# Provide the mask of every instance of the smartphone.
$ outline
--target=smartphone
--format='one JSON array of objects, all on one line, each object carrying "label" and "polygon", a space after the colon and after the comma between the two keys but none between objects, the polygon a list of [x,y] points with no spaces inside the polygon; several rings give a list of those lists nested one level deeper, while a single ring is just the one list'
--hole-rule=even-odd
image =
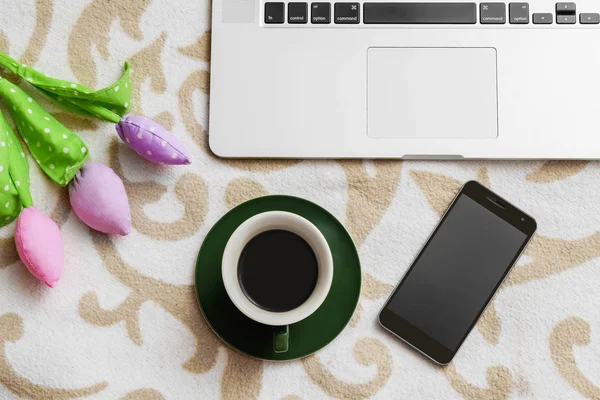
[{"label": "smartphone", "polygon": [[465,184],[452,202],[428,240],[387,301],[379,315],[379,324],[438,364],[445,365],[451,361],[533,235],[537,226],[535,220],[477,182],[471,181]]}]

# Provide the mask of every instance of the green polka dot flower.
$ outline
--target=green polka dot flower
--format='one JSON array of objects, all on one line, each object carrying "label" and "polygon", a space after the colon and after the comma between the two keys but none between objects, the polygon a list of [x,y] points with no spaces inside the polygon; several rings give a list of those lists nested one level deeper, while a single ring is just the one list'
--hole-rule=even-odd
[{"label": "green polka dot flower", "polygon": [[48,176],[60,186],[65,186],[75,175],[88,157],[88,149],[80,137],[70,131],[56,120],[26,93],[17,86],[6,80],[0,80],[0,95],[6,102],[17,128],[34,159]]},{"label": "green polka dot flower", "polygon": [[0,226],[4,226],[14,220],[22,209],[33,205],[30,189],[29,171],[27,159],[18,139],[8,122],[2,114],[0,114],[0,222]]},{"label": "green polka dot flower", "polygon": [[26,156],[17,137],[5,117],[0,112],[0,227],[17,219],[15,230],[15,241],[17,252],[23,263],[35,277],[52,288],[58,281],[62,272],[63,256],[63,246],[61,233],[56,223],[34,207],[30,190],[29,168]]},{"label": "green polka dot flower", "polygon": [[[0,112],[0,227],[16,219],[15,242],[20,258],[34,276],[51,287],[57,283],[62,273],[63,259],[62,235],[56,223],[35,208],[31,197],[28,160],[16,133],[20,135],[33,159],[51,180],[61,186],[68,186],[71,206],[78,217],[91,228],[109,234],[126,235],[130,232],[131,216],[127,195],[122,181],[110,168],[102,164],[85,164],[90,151],[81,138],[56,120],[23,89],[0,77],[0,99],[4,100],[17,129],[13,130],[4,116]],[[136,152],[151,162],[174,165],[190,163],[184,144],[155,122],[145,117],[129,115],[131,93],[130,66],[125,62],[122,77],[111,86],[95,91],[83,85],[46,76],[0,52],[0,66],[21,77],[59,107],[69,112],[95,117],[114,123],[119,137]]]},{"label": "green polka dot flower", "polygon": [[[11,173],[11,162],[14,158],[11,153],[17,148],[17,142],[9,125],[4,116],[0,114],[0,226],[6,225],[16,219],[23,206],[20,196],[12,176],[15,172]],[[17,173],[18,179],[21,179],[22,173]]]},{"label": "green polka dot flower", "polygon": [[130,68],[127,62],[124,66],[124,72],[120,79],[111,86],[95,91],[83,85],[47,76],[31,67],[17,61],[0,52],[0,64],[38,89],[58,106],[72,113],[97,117],[118,124],[122,115],[126,114],[130,108],[131,86],[130,77]]},{"label": "green polka dot flower", "polygon": [[120,79],[108,87],[95,91],[83,85],[47,76],[29,66],[20,63],[0,52],[0,64],[32,85],[58,106],[70,112],[99,118],[117,124],[116,129],[119,137],[139,155],[154,163],[173,165],[190,164],[190,159],[186,147],[180,140],[154,121],[144,117],[127,114],[131,106],[131,85],[130,76],[131,70],[128,63],[124,63],[124,70]]}]

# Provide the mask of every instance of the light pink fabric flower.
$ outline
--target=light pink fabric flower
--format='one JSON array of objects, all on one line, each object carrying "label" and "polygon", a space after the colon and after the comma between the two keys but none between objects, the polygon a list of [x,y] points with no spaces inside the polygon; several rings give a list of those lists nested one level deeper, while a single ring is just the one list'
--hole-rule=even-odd
[{"label": "light pink fabric flower", "polygon": [[16,247],[21,260],[33,275],[50,287],[54,287],[60,278],[62,273],[63,265],[63,247],[62,236],[59,228],[55,222],[32,206],[24,209],[19,216],[16,223],[15,238]]},{"label": "light pink fabric flower", "polygon": [[91,163],[83,166],[69,185],[69,192],[71,205],[76,215],[87,225],[100,232],[124,236],[130,234],[131,224],[131,214],[127,194],[122,180],[106,165],[98,163]]}]

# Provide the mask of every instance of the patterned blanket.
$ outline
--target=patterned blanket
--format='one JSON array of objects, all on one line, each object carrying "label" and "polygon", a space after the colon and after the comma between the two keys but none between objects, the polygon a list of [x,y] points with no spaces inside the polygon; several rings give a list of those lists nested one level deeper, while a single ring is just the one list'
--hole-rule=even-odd
[{"label": "patterned blanket", "polygon": [[[92,233],[70,210],[65,190],[50,183],[32,162],[32,191],[37,206],[61,226],[65,243],[65,271],[57,287],[48,289],[35,280],[18,260],[13,241],[14,224],[0,230],[0,399],[46,399],[310,399],[333,398],[356,399],[522,399],[600,399],[600,283],[600,168],[597,163],[575,162],[228,161],[215,158],[207,148],[210,46],[210,5],[208,0],[4,0],[0,6],[0,50],[46,73],[97,88],[117,80],[124,60],[129,60],[133,69],[133,113],[157,119],[191,149],[192,165],[183,167],[151,166],[118,141],[113,125],[70,115],[52,107],[23,83],[19,83],[66,125],[80,134],[89,146],[91,159],[111,166],[122,177],[132,205],[133,233],[123,239]],[[363,267],[363,288],[359,306],[351,322],[335,342],[313,356],[290,363],[270,363],[247,358],[224,346],[206,325],[194,298],[193,277],[197,251],[208,230],[226,211],[245,200],[268,193],[282,193],[305,197],[327,208],[347,226],[359,249]],[[434,365],[376,326],[376,314],[461,184],[475,178],[535,216],[538,222],[538,233],[451,365],[443,369]]]}]

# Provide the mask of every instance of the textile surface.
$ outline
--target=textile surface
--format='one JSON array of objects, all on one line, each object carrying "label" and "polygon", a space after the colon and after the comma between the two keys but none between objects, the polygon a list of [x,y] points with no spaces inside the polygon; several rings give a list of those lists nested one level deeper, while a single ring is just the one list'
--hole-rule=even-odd
[{"label": "textile surface", "polygon": [[[215,158],[207,148],[210,58],[210,5],[208,1],[128,0],[2,0],[0,7],[0,50],[46,74],[97,89],[119,79],[125,59],[132,65],[132,114],[150,116],[164,125],[189,148],[192,165],[170,167],[150,164],[119,140],[113,124],[61,112],[15,76],[5,75],[51,112],[52,116],[84,138],[91,162],[106,162],[123,180],[132,206],[132,234],[122,238],[93,233],[71,211],[66,190],[52,183],[30,159],[32,193],[36,207],[60,224],[66,248],[63,277],[53,290],[42,285],[19,263],[13,240],[14,223],[0,229],[0,399],[48,399],[313,399],[336,398],[359,399],[600,399],[600,165],[590,162],[232,161]],[[359,306],[350,324],[333,343],[313,356],[289,363],[263,362],[245,357],[223,345],[207,326],[197,306],[193,288],[195,261],[200,244],[211,226],[228,210],[244,200],[271,192],[302,196],[328,209],[345,224],[358,246],[363,268],[363,288]],[[537,234],[451,365],[438,368],[377,326],[377,313],[462,183],[475,178],[533,215],[539,221]],[[6,103],[0,105],[7,117]]]}]

